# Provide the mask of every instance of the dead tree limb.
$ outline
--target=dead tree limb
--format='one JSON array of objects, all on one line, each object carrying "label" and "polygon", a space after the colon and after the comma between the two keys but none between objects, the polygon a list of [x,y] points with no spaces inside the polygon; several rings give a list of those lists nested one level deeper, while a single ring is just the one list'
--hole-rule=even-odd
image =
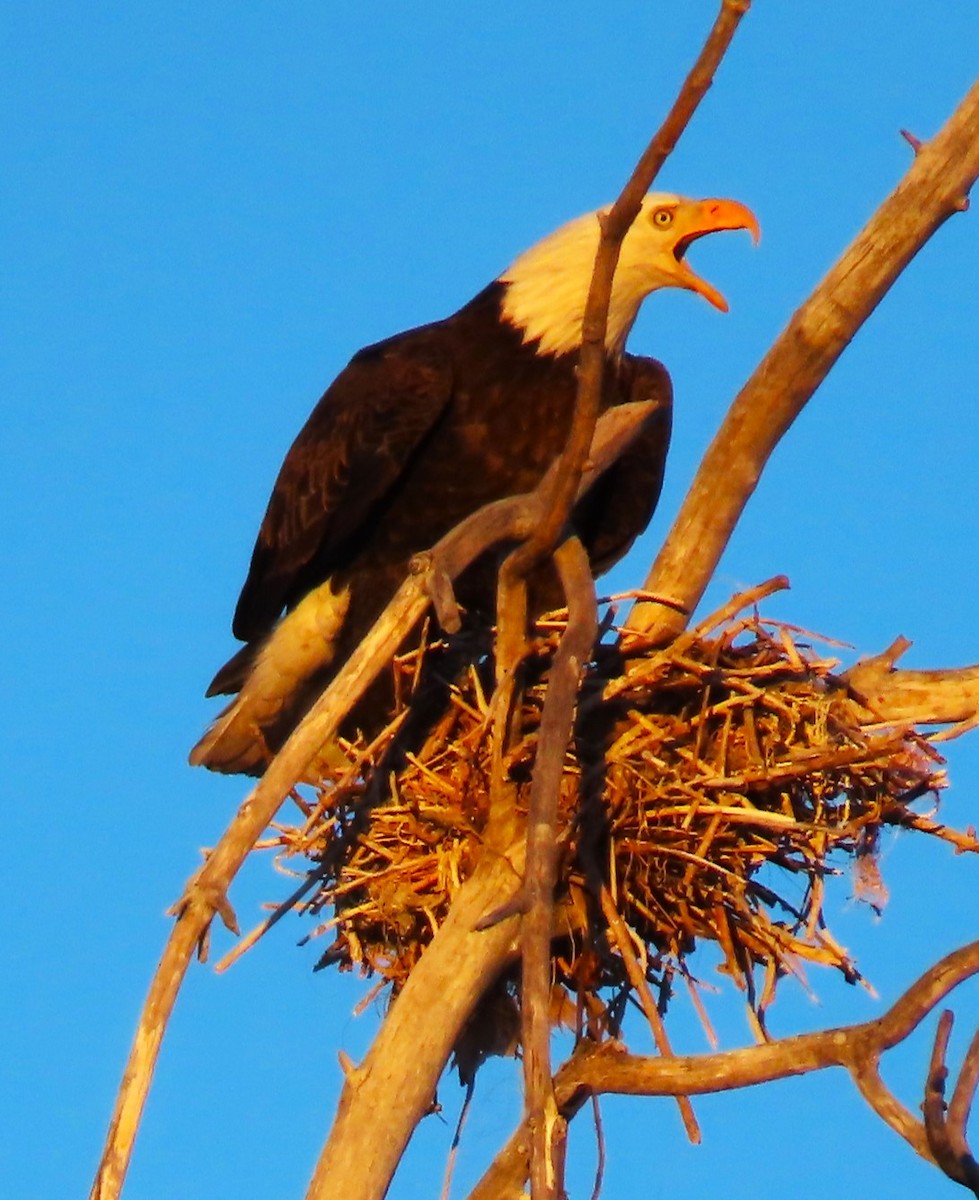
[{"label": "dead tree limb", "polygon": [[608,314],[613,280],[623,240],[640,211],[642,200],[702,101],[745,13],[749,10],[751,0],[722,0],[717,18],[668,115],[644,151],[620,195],[602,221],[600,239],[583,319],[581,347],[578,362],[578,387],[574,419],[567,446],[548,493],[545,519],[519,551],[515,569],[524,572],[552,551],[567,520],[586,458],[599,408],[606,359],[605,348]]},{"label": "dead tree limb", "polygon": [[507,855],[486,854],[472,876],[459,891],[449,915],[394,1002],[362,1065],[347,1073],[335,1120],[307,1191],[307,1200],[329,1200],[341,1194],[345,1200],[376,1200],[383,1197],[416,1124],[433,1105],[436,1085],[462,1026],[480,996],[517,951],[517,918],[510,916],[483,930],[477,930],[481,917],[520,888],[525,860],[525,840],[520,836]]},{"label": "dead tree limb", "polygon": [[[712,83],[713,77],[751,0],[722,0],[718,16],[664,123],[651,140],[614,205],[602,221],[599,242],[582,325],[582,338],[578,361],[578,385],[571,430],[545,498],[543,520],[504,565],[500,580],[509,596],[516,597],[530,571],[552,553],[566,525],[585,465],[599,412],[606,361],[606,332],[613,281],[623,240],[640,211],[642,200]],[[553,827],[564,754],[571,731],[578,681],[587,655],[575,650],[564,660],[564,645],[577,639],[587,620],[582,616],[569,624],[558,655],[562,663],[575,661],[573,688],[568,692],[553,676],[544,714],[550,736],[545,739],[543,730],[533,779],[527,864],[523,1002],[525,1065],[525,1100],[535,1141],[531,1177],[532,1200],[552,1200],[564,1192],[557,1164],[561,1127],[551,1090],[549,994],[555,847],[540,831]],[[510,649],[516,636],[505,607],[500,615],[500,640]],[[503,684],[510,699],[515,656],[511,650],[506,658]],[[495,759],[493,790],[503,791],[501,753]],[[565,587],[569,609],[579,610],[579,602]],[[587,586],[594,610],[594,592],[586,562]],[[565,541],[562,550],[570,563],[572,542]],[[562,570],[560,552],[555,556],[565,585],[568,571]]]},{"label": "dead tree limb", "polygon": [[909,262],[944,221],[967,206],[967,195],[979,173],[979,83],[975,84],[937,135],[919,148],[909,171],[789,323],[740,392],[704,458],[678,516],[648,576],[643,590],[669,601],[643,600],[635,605],[626,622],[633,634],[663,642],[683,628],[707,587],[723,551],[771,453],[852,338]]},{"label": "dead tree limb", "polygon": [[979,1078],[979,1031],[975,1036],[967,1054],[950,1104],[946,1105],[945,1099],[948,1070],[946,1063],[948,1043],[954,1019],[951,1011],[946,1010],[941,1016],[936,1032],[922,1107],[928,1149],[935,1162],[949,1178],[979,1196],[979,1164],[969,1148],[966,1132],[966,1125]]},{"label": "dead tree limb", "polygon": [[559,865],[558,809],[565,754],[572,736],[575,710],[582,673],[591,656],[598,630],[596,596],[587,553],[578,537],[571,536],[557,548],[554,557],[568,607],[568,623],[555,653],[542,714],[537,755],[530,793],[527,834],[526,909],[521,926],[523,1049],[525,1099],[533,1140],[531,1181],[534,1200],[557,1200],[564,1195],[563,1170],[566,1124],[560,1113],[553,1093],[550,1060],[551,1015],[550,1010],[554,897]]},{"label": "dead tree limb", "polygon": [[[869,1022],[784,1039],[739,1050],[713,1054],[659,1058],[631,1055],[616,1041],[597,1045],[583,1041],[556,1075],[554,1085],[559,1108],[569,1122],[592,1095],[607,1093],[650,1096],[696,1095],[732,1090],[833,1067],[846,1067],[871,1106],[924,1158],[938,1165],[924,1126],[884,1089],[886,1103],[869,1098],[864,1083],[869,1074],[876,1075],[881,1054],[904,1041],[955,987],[979,973],[979,941],[951,953],[923,974],[880,1018]],[[472,1192],[468,1200],[505,1200],[519,1196],[528,1172],[528,1131],[521,1124]],[[964,1094],[974,1092],[977,1067],[974,1042],[956,1088],[954,1140],[961,1158],[968,1107]]]},{"label": "dead tree limb", "polygon": [[908,721],[917,724],[948,724],[959,727],[958,731],[973,724],[979,711],[979,666],[942,670],[895,669],[895,664],[911,645],[907,639],[899,638],[882,654],[860,661],[843,675],[856,697],[883,720],[895,722]]}]

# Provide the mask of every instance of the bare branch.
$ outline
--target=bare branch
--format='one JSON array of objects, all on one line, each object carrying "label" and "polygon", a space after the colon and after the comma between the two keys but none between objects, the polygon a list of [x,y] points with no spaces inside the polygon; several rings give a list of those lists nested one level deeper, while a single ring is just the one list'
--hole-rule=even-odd
[{"label": "bare branch", "polygon": [[721,428],[707,452],[674,525],[653,566],[643,590],[670,598],[669,605],[644,600],[635,605],[626,624],[633,631],[665,641],[686,624],[680,613],[693,613],[772,451],[865,320],[916,253],[947,218],[964,207],[966,197],[979,172],[979,87],[976,83],[934,140],[922,145],[906,175],[809,298],[796,313],[735,400]]},{"label": "bare branch", "polygon": [[[437,1082],[464,1023],[478,999],[516,952],[516,918],[507,918],[480,932],[475,928],[488,911],[519,889],[525,860],[524,838],[519,838],[507,855],[488,852],[458,893],[447,918],[398,995],[363,1063],[346,1078],[333,1126],[307,1193],[307,1200],[325,1200],[341,1194],[345,1200],[377,1200],[384,1195],[414,1127],[431,1106]],[[384,1114],[383,1136],[378,1136],[378,1116]]]},{"label": "bare branch", "polygon": [[868,1052],[867,1056],[850,1070],[850,1074],[862,1097],[876,1114],[906,1141],[922,1157],[930,1161],[934,1161],[922,1123],[897,1099],[884,1083],[879,1071],[880,1053]]},{"label": "bare branch", "polygon": [[948,1123],[956,1128],[956,1133],[961,1145],[965,1146],[965,1134],[972,1106],[979,1084],[979,1030],[977,1030],[966,1054],[947,1112]]},{"label": "bare branch", "polygon": [[976,1064],[973,1058],[979,1033],[974,1041],[956,1089],[955,1112],[950,1108],[946,1115],[945,1094],[948,1071],[946,1063],[949,1038],[953,1023],[953,1014],[946,1010],[941,1016],[936,1033],[922,1107],[928,1147],[935,1162],[948,1177],[979,1196],[979,1165],[971,1153],[966,1136],[965,1123],[976,1081]]},{"label": "bare branch", "polygon": [[606,360],[605,339],[613,279],[623,241],[641,208],[641,202],[713,82],[714,75],[729,46],[741,20],[750,7],[751,0],[722,0],[719,14],[668,115],[639,160],[623,190],[602,223],[600,239],[582,325],[582,341],[578,364],[578,387],[574,418],[569,438],[547,496],[544,519],[518,553],[515,569],[523,574],[553,549],[568,519],[598,415]]},{"label": "bare branch", "polygon": [[[555,1076],[555,1092],[561,1111],[569,1122],[590,1097],[602,1093],[654,1096],[694,1095],[726,1091],[809,1073],[829,1067],[846,1067],[859,1083],[872,1079],[880,1054],[906,1039],[951,990],[979,972],[979,941],[951,953],[917,979],[887,1012],[874,1021],[784,1039],[739,1050],[705,1055],[656,1058],[629,1054],[618,1042],[581,1043]],[[468,1200],[491,1200],[498,1196],[520,1195],[515,1189],[527,1176],[527,1135],[524,1126],[518,1128],[471,1194]],[[922,1123],[915,1121],[881,1086],[875,1109],[924,1157],[933,1162]],[[905,1116],[917,1127],[918,1136],[910,1136],[902,1125]],[[979,1067],[969,1058],[968,1080]],[[889,1106],[902,1118],[893,1121]]]},{"label": "bare branch", "polygon": [[845,673],[844,677],[856,698],[882,720],[911,722],[917,724],[971,724],[979,712],[979,665],[947,670],[896,670],[893,664],[912,644],[905,639],[898,639],[893,646],[879,655],[861,661]]},{"label": "bare branch", "polygon": [[[631,947],[628,930],[612,899],[607,888],[599,882],[599,896],[601,908],[613,942],[617,946],[631,984],[638,996],[659,1053],[665,1057],[672,1057],[673,1053],[662,1017],[657,1007],[644,972],[641,968]],[[688,1140],[693,1144],[699,1144],[701,1140],[700,1128],[688,1097],[680,1095],[676,1097]]]},{"label": "bare branch", "polygon": [[[584,656],[570,652],[564,661],[564,647],[590,626],[586,655],[595,636],[594,588],[584,562],[591,613],[570,621],[553,666],[544,713],[540,745],[533,775],[528,854],[528,897],[524,943],[525,1096],[533,1137],[531,1181],[534,1200],[548,1200],[563,1191],[554,1168],[563,1121],[559,1122],[550,1083],[549,1044],[550,935],[556,862],[554,827],[564,752],[570,736],[574,704]],[[623,240],[640,210],[642,199],[706,93],[750,0],[722,0],[719,15],[667,118],[650,143],[603,223],[583,321],[575,408],[568,440],[546,495],[543,520],[507,562],[501,579],[522,580],[555,547],[568,519],[579,485],[598,417],[606,365],[605,339],[613,279]],[[571,610],[580,602],[568,591],[567,566],[575,540],[565,542],[555,557]],[[509,647],[516,633],[508,628],[505,639]]]},{"label": "bare branch", "polygon": [[563,1149],[566,1124],[558,1111],[552,1088],[550,1057],[550,1006],[554,893],[558,870],[558,805],[566,751],[571,738],[581,675],[591,656],[598,628],[595,591],[587,554],[578,537],[569,537],[557,550],[554,557],[570,614],[551,667],[542,716],[529,802],[525,914],[521,929],[522,959],[522,997],[525,1100],[533,1143],[531,1180],[533,1200],[557,1200],[563,1193]]}]

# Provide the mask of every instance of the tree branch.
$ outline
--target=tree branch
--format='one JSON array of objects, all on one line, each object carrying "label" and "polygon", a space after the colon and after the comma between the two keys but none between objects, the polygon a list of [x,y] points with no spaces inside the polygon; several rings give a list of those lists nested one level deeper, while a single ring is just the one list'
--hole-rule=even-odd
[{"label": "tree branch", "polygon": [[601,233],[582,324],[582,340],[578,363],[578,387],[573,424],[556,473],[548,491],[544,519],[517,553],[513,569],[523,575],[551,552],[567,522],[597,418],[606,361],[605,342],[613,279],[623,240],[640,211],[642,200],[702,101],[745,13],[749,10],[751,0],[723,0],[717,18],[666,119],[641,156],[625,186],[601,224]]},{"label": "tree branch", "polygon": [[647,578],[643,590],[669,599],[669,604],[644,599],[635,605],[625,624],[632,632],[664,641],[683,628],[700,599],[773,450],[865,320],[924,243],[954,213],[964,209],[968,192],[979,173],[979,87],[976,83],[935,138],[921,147],[906,175],[809,298],[797,311],[735,400],[703,460],[681,510]]},{"label": "tree branch", "polygon": [[[887,1050],[905,1040],[952,989],[979,972],[979,942],[974,942],[948,955],[916,980],[885,1014],[873,1021],[784,1039],[762,1045],[716,1054],[659,1058],[631,1055],[617,1042],[582,1043],[555,1076],[555,1094],[561,1111],[569,1122],[591,1096],[604,1093],[651,1096],[697,1095],[732,1090],[834,1067],[846,1067],[856,1079]],[[521,1124],[471,1193],[468,1200],[495,1200],[517,1195],[528,1172],[526,1128]],[[913,1137],[876,1103],[872,1105],[924,1158],[934,1162],[921,1121],[917,1122],[891,1097],[894,1106],[917,1126],[919,1136]],[[976,1063],[970,1063],[962,1078],[971,1082]],[[956,1110],[960,1126],[966,1106],[960,1101]]]},{"label": "tree branch", "polygon": [[[570,734],[580,672],[595,635],[594,588],[585,562],[587,594],[592,598],[589,618],[571,619],[554,663],[546,701],[539,745],[533,776],[527,866],[524,961],[525,1099],[533,1133],[531,1184],[533,1200],[551,1200],[563,1191],[555,1168],[563,1123],[558,1120],[550,1082],[550,946],[556,853],[553,836],[564,755]],[[641,208],[642,200],[706,93],[750,0],[722,0],[718,17],[668,116],[650,143],[614,205],[603,220],[582,326],[582,339],[578,362],[578,385],[571,431],[546,494],[543,518],[526,541],[512,553],[501,572],[501,591],[514,598],[531,570],[552,553],[568,522],[598,418],[606,366],[606,330],[614,275],[623,241]],[[507,647],[503,685],[509,698],[515,661],[514,640],[525,632],[512,628],[508,605],[500,614],[500,641]],[[578,608],[578,598],[568,592],[565,571],[570,568],[572,542],[567,540],[555,556],[570,610]],[[563,656],[566,642],[575,641],[588,625],[591,629],[588,648]],[[502,791],[501,754],[494,759],[494,789]],[[502,748],[502,734],[497,730],[497,744]],[[562,552],[568,568],[562,569]]]},{"label": "tree branch", "polygon": [[907,639],[899,638],[887,650],[876,656],[860,661],[843,675],[854,695],[867,709],[882,720],[920,724],[954,724],[971,726],[979,713],[979,666],[942,670],[896,670],[894,664],[912,644]]},{"label": "tree branch", "polygon": [[[346,1200],[379,1200],[383,1197],[414,1128],[433,1103],[436,1085],[467,1017],[482,994],[516,952],[517,918],[505,918],[488,929],[476,931],[482,917],[502,900],[518,891],[525,861],[525,840],[520,836],[506,855],[485,853],[472,877],[459,890],[448,916],[396,998],[362,1065],[347,1074],[334,1123],[307,1192],[307,1200],[329,1200],[340,1195]],[[383,1114],[383,1129],[379,1132],[379,1114]]]},{"label": "tree branch", "polygon": [[591,656],[598,628],[595,590],[587,554],[578,537],[569,537],[557,550],[554,557],[568,607],[568,621],[551,665],[541,721],[529,803],[527,840],[526,909],[521,928],[522,966],[522,1004],[525,1100],[533,1141],[531,1181],[533,1200],[556,1200],[563,1195],[563,1150],[566,1125],[558,1111],[553,1092],[550,1059],[551,1016],[550,1011],[554,891],[558,873],[558,806],[566,752],[572,736],[575,709],[581,676]]},{"label": "tree branch", "polygon": [[966,1057],[951,1104],[945,1109],[945,1087],[949,1071],[946,1064],[948,1042],[953,1022],[952,1011],[945,1011],[941,1016],[936,1033],[922,1108],[928,1148],[935,1162],[948,1177],[979,1196],[979,1165],[969,1148],[966,1133],[966,1123],[979,1076],[979,1031],[975,1036]]},{"label": "tree branch", "polygon": [[[669,1041],[664,1022],[657,1006],[645,974],[631,947],[628,929],[604,883],[596,880],[602,912],[607,924],[610,937],[618,949],[632,987],[639,998],[640,1005],[650,1027],[654,1042],[662,1057],[673,1057],[673,1051]],[[679,1094],[676,1098],[688,1140],[693,1144],[700,1144],[701,1133],[692,1105],[687,1096]]]}]

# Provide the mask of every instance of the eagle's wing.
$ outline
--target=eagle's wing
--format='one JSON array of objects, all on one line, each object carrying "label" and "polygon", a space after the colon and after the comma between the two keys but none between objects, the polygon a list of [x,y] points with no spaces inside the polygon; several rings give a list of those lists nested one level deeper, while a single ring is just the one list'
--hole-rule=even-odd
[{"label": "eagle's wing", "polygon": [[650,520],[661,492],[672,424],[672,385],[666,368],[655,359],[625,354],[623,364],[623,401],[649,403],[651,408],[640,429],[628,447],[598,479],[576,505],[572,517],[573,524],[588,551],[594,574],[599,576],[622,558]]},{"label": "eagle's wing", "polygon": [[273,489],[234,616],[233,633],[247,643],[266,636],[285,608],[295,604],[307,590],[325,580],[352,555],[370,518],[384,502],[448,404],[452,388],[452,366],[418,330],[360,351],[324,394],[288,452]]}]

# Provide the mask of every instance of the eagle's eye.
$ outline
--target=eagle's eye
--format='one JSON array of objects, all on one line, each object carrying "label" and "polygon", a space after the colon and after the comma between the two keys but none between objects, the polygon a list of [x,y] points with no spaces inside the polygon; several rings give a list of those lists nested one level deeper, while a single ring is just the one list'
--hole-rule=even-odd
[{"label": "eagle's eye", "polygon": [[654,225],[660,228],[667,228],[673,223],[674,217],[674,210],[667,208],[659,208],[654,211],[652,215],[652,221]]}]

